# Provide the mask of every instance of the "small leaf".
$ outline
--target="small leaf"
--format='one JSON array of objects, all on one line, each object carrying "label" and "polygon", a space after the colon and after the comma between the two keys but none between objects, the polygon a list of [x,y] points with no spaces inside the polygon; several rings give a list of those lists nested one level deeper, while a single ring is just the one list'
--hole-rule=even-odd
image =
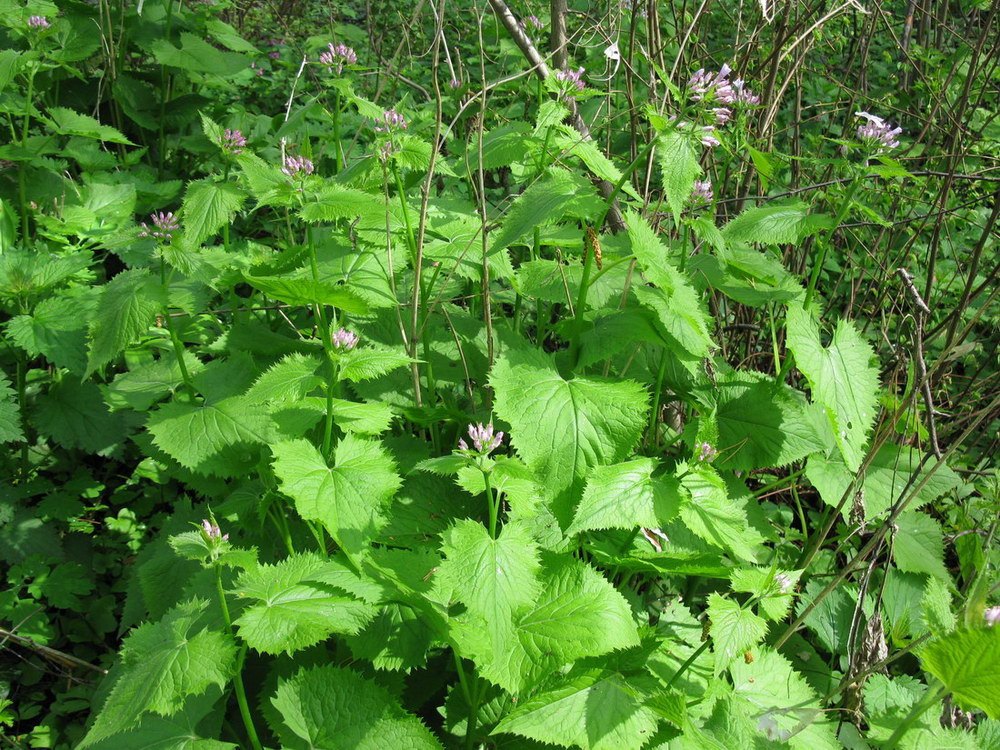
[{"label": "small leaf", "polygon": [[661,135],[657,152],[662,172],[665,195],[674,217],[675,224],[679,226],[681,212],[691,195],[695,181],[702,171],[698,158],[690,137],[675,129]]},{"label": "small leaf", "polygon": [[712,625],[711,633],[716,657],[716,674],[720,673],[736,658],[759,643],[769,631],[767,623],[748,609],[741,608],[739,604],[713,592],[708,598],[708,612]]},{"label": "small leaf", "polygon": [[911,510],[900,515],[896,521],[898,532],[895,536],[892,549],[894,559],[898,568],[906,572],[925,573],[935,577],[946,583],[951,583],[951,578],[944,564],[944,543],[942,530],[938,522],[923,512]]},{"label": "small leaf", "polygon": [[375,345],[367,345],[339,354],[340,368],[340,375],[342,379],[356,382],[366,380],[374,379],[394,370],[407,365],[414,361],[403,352],[401,347],[397,350]]},{"label": "small leaf", "polygon": [[235,214],[240,208],[244,199],[243,191],[236,185],[230,182],[218,183],[208,178],[190,183],[185,194],[182,206],[184,240],[186,247],[195,247],[211,237],[222,227],[231,223]]}]

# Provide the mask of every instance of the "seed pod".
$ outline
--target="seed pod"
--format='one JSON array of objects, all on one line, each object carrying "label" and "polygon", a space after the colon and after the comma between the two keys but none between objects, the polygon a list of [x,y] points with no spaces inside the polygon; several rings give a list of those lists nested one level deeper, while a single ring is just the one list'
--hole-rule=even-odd
[{"label": "seed pod", "polygon": [[603,266],[602,250],[599,238],[593,227],[587,226],[586,228],[585,243],[586,247],[590,249],[594,253],[594,257],[598,270],[602,270]]}]

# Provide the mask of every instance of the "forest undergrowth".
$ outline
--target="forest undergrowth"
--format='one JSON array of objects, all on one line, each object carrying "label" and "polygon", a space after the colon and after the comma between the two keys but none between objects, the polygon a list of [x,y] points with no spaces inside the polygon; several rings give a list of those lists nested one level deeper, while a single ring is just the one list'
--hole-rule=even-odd
[{"label": "forest undergrowth", "polygon": [[1000,567],[998,219],[1000,212],[1000,4],[986,0],[700,0],[406,0],[399,2],[0,0],[0,518],[0,747],[117,750],[464,748],[627,750],[730,748],[1000,749]]}]

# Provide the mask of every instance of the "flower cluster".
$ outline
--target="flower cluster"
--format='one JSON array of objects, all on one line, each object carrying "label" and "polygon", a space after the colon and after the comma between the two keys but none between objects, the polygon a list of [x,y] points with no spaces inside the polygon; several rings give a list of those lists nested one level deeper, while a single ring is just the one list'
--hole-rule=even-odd
[{"label": "flower cluster", "polygon": [[250,68],[255,71],[255,75],[258,77],[262,77],[264,74],[264,69],[259,66],[255,63],[251,61]]},{"label": "flower cluster", "polygon": [[1000,606],[993,606],[984,610],[984,618],[987,626],[993,626],[1000,623]]},{"label": "flower cluster", "polygon": [[536,15],[532,14],[525,19],[520,20],[521,27],[525,29],[531,28],[538,30],[544,28],[544,23]]},{"label": "flower cluster", "polygon": [[153,225],[152,229],[144,222],[140,223],[142,228],[138,236],[142,238],[151,237],[161,240],[168,241],[172,239],[172,233],[179,228],[179,224],[176,219],[175,215],[171,212],[161,212],[163,211],[149,215]]},{"label": "flower cluster", "polygon": [[357,63],[357,55],[353,49],[342,44],[334,45],[330,43],[327,50],[320,54],[319,60],[329,68],[335,67],[338,74],[342,72],[345,65],[353,65]]},{"label": "flower cluster", "polygon": [[304,177],[313,173],[314,169],[314,165],[309,159],[299,156],[286,156],[283,163],[283,167],[281,171],[289,177]]},{"label": "flower cluster", "polygon": [[882,118],[860,110],[854,114],[866,120],[863,124],[858,126],[856,133],[858,138],[874,149],[879,153],[896,148],[900,145],[897,136],[903,132],[901,127],[892,128],[890,124]]},{"label": "flower cluster", "polygon": [[27,23],[28,27],[34,29],[42,29],[49,28],[51,25],[47,18],[43,16],[33,15],[28,18]]},{"label": "flower cluster", "polygon": [[219,143],[223,150],[230,154],[235,155],[241,153],[247,145],[247,141],[241,130],[237,129],[226,129],[220,139]]},{"label": "flower cluster", "polygon": [[207,519],[203,519],[201,525],[203,531],[209,540],[217,540],[228,541],[229,537],[229,533],[222,535],[220,527]]},{"label": "flower cluster", "polygon": [[349,351],[354,349],[359,344],[359,337],[357,333],[341,328],[332,334],[331,338],[334,348]]},{"label": "flower cluster", "polygon": [[793,588],[793,579],[788,575],[783,573],[775,575],[774,580],[782,594],[788,593]]},{"label": "flower cluster", "polygon": [[391,133],[397,130],[407,130],[408,124],[404,116],[394,109],[389,109],[384,112],[380,121],[375,127],[375,131],[381,133]]},{"label": "flower cluster", "polygon": [[556,79],[562,82],[568,83],[570,87],[580,91],[584,90],[585,86],[582,76],[585,70],[582,66],[577,70],[558,70],[555,75]]},{"label": "flower cluster", "polygon": [[[497,448],[501,443],[504,433],[500,432],[494,433],[494,428],[492,424],[484,425],[480,423],[476,425],[469,424],[468,429],[468,434],[472,441],[474,450],[483,455],[487,455]],[[459,445],[462,450],[469,450],[469,446],[464,439],[459,439]]]},{"label": "flower cluster", "polygon": [[[695,445],[696,457],[699,462],[712,462],[719,452],[707,442],[700,442]],[[709,187],[709,192],[711,195],[711,191]]]},{"label": "flower cluster", "polygon": [[[721,144],[715,131],[729,122],[732,117],[734,107],[751,106],[760,104],[760,98],[747,87],[742,79],[730,79],[731,68],[725,63],[718,72],[700,69],[688,80],[688,88],[692,100],[710,105],[703,113],[711,119],[711,124],[697,126],[699,141],[705,146],[710,148]],[[677,123],[678,128],[688,127],[688,122],[682,121]]]},{"label": "flower cluster", "polygon": [[[692,192],[689,199],[692,204],[697,205],[712,203],[714,196],[711,182],[707,181],[695,180]],[[701,445],[708,446],[707,442]]]}]

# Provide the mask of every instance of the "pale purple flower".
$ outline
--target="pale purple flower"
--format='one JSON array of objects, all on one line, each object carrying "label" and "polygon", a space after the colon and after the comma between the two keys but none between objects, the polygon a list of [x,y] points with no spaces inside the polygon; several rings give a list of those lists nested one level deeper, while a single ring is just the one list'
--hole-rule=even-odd
[{"label": "pale purple flower", "polygon": [[712,445],[707,442],[701,442],[694,445],[697,452],[697,459],[702,462],[711,462],[716,457],[718,452]]},{"label": "pale purple flower", "polygon": [[448,84],[451,89],[457,89],[462,86],[462,82],[458,79],[451,79]]},{"label": "pale purple flower", "polygon": [[788,593],[791,589],[793,585],[793,579],[788,575],[783,573],[775,575],[774,580],[778,586],[782,594]]},{"label": "pale purple flower", "polygon": [[257,65],[257,64],[252,62],[249,67],[254,70],[257,77],[260,77],[264,75],[264,70]]},{"label": "pale purple flower", "polygon": [[986,608],[983,615],[987,626],[993,626],[1000,623],[1000,605]]},{"label": "pale purple flower", "polygon": [[354,349],[359,342],[359,337],[357,333],[341,328],[331,335],[332,341],[334,348],[349,351]]},{"label": "pale purple flower", "polygon": [[138,236],[142,238],[148,237],[152,237],[158,240],[168,240],[172,239],[172,233],[180,227],[173,212],[161,212],[150,214],[150,216],[153,226],[151,229],[145,222],[140,223],[142,228]]},{"label": "pale purple flower", "polygon": [[525,19],[521,21],[522,28],[532,27],[537,30],[544,28],[544,24],[536,15],[532,14]]},{"label": "pale purple flower", "polygon": [[729,108],[723,107],[716,107],[711,110],[715,118],[715,126],[720,127],[726,124],[730,120],[732,112]]},{"label": "pale purple flower", "polygon": [[709,98],[713,95],[717,99],[725,104],[734,101],[735,93],[733,87],[728,78],[731,70],[727,63],[717,72],[707,71],[703,68],[698,70],[689,80],[688,87],[694,101],[699,101]]},{"label": "pale purple flower", "polygon": [[[480,423],[476,425],[469,424],[468,429],[468,434],[472,441],[474,450],[484,455],[488,455],[500,445],[504,435],[503,431],[494,433],[494,428],[491,422],[485,426]],[[459,445],[462,450],[470,450],[464,439],[459,439]]]},{"label": "pale purple flower", "polygon": [[34,29],[40,29],[49,28],[51,25],[47,18],[43,16],[33,15],[28,18],[27,23],[28,27]]},{"label": "pale purple flower", "polygon": [[901,127],[892,128],[890,124],[882,118],[863,111],[854,113],[859,117],[865,118],[867,122],[859,126],[856,133],[858,138],[877,149],[878,153],[895,148],[900,145],[897,136],[903,132]]},{"label": "pale purple flower", "polygon": [[280,59],[281,55],[282,54],[278,51],[273,51],[268,53],[268,57],[272,59]]},{"label": "pale purple flower", "polygon": [[307,158],[300,156],[286,156],[284,160],[284,165],[281,171],[288,176],[293,177],[302,177],[313,174],[314,169],[313,163]]},{"label": "pale purple flower", "polygon": [[576,70],[558,70],[555,75],[556,79],[563,82],[567,82],[573,87],[580,91],[584,90],[585,86],[582,76],[585,70],[583,66]]},{"label": "pale purple flower", "polygon": [[219,527],[207,519],[203,519],[201,524],[203,532],[211,540],[218,540],[227,541],[229,537],[228,533],[223,535]]},{"label": "pale purple flower", "polygon": [[725,103],[738,104],[750,106],[758,105],[761,99],[749,89],[745,87],[745,83],[743,79],[736,79],[732,81],[731,88],[733,93],[730,100]]},{"label": "pale purple flower", "polygon": [[703,126],[701,129],[700,141],[702,145],[711,148],[717,146],[721,143],[714,134],[715,130],[715,126]]},{"label": "pale purple flower", "polygon": [[[692,204],[698,205],[713,202],[714,195],[711,182],[707,181],[695,180],[692,192],[689,199]],[[700,447],[703,452],[706,448],[711,451],[714,456],[715,452],[708,443],[702,443],[695,447]],[[706,460],[704,457],[699,460]]]},{"label": "pale purple flower", "polygon": [[357,63],[357,57],[356,53],[353,49],[342,44],[333,45],[328,43],[328,49],[320,55],[320,62],[331,68],[335,66],[338,74],[342,72],[345,65],[352,65]]},{"label": "pale purple flower", "polygon": [[233,155],[241,153],[247,145],[246,139],[240,129],[226,129],[223,134],[219,143],[223,150]]},{"label": "pale purple flower", "polygon": [[390,133],[396,130],[407,130],[408,124],[404,116],[394,109],[389,109],[384,112],[381,120],[375,127],[375,132],[386,133]]}]

